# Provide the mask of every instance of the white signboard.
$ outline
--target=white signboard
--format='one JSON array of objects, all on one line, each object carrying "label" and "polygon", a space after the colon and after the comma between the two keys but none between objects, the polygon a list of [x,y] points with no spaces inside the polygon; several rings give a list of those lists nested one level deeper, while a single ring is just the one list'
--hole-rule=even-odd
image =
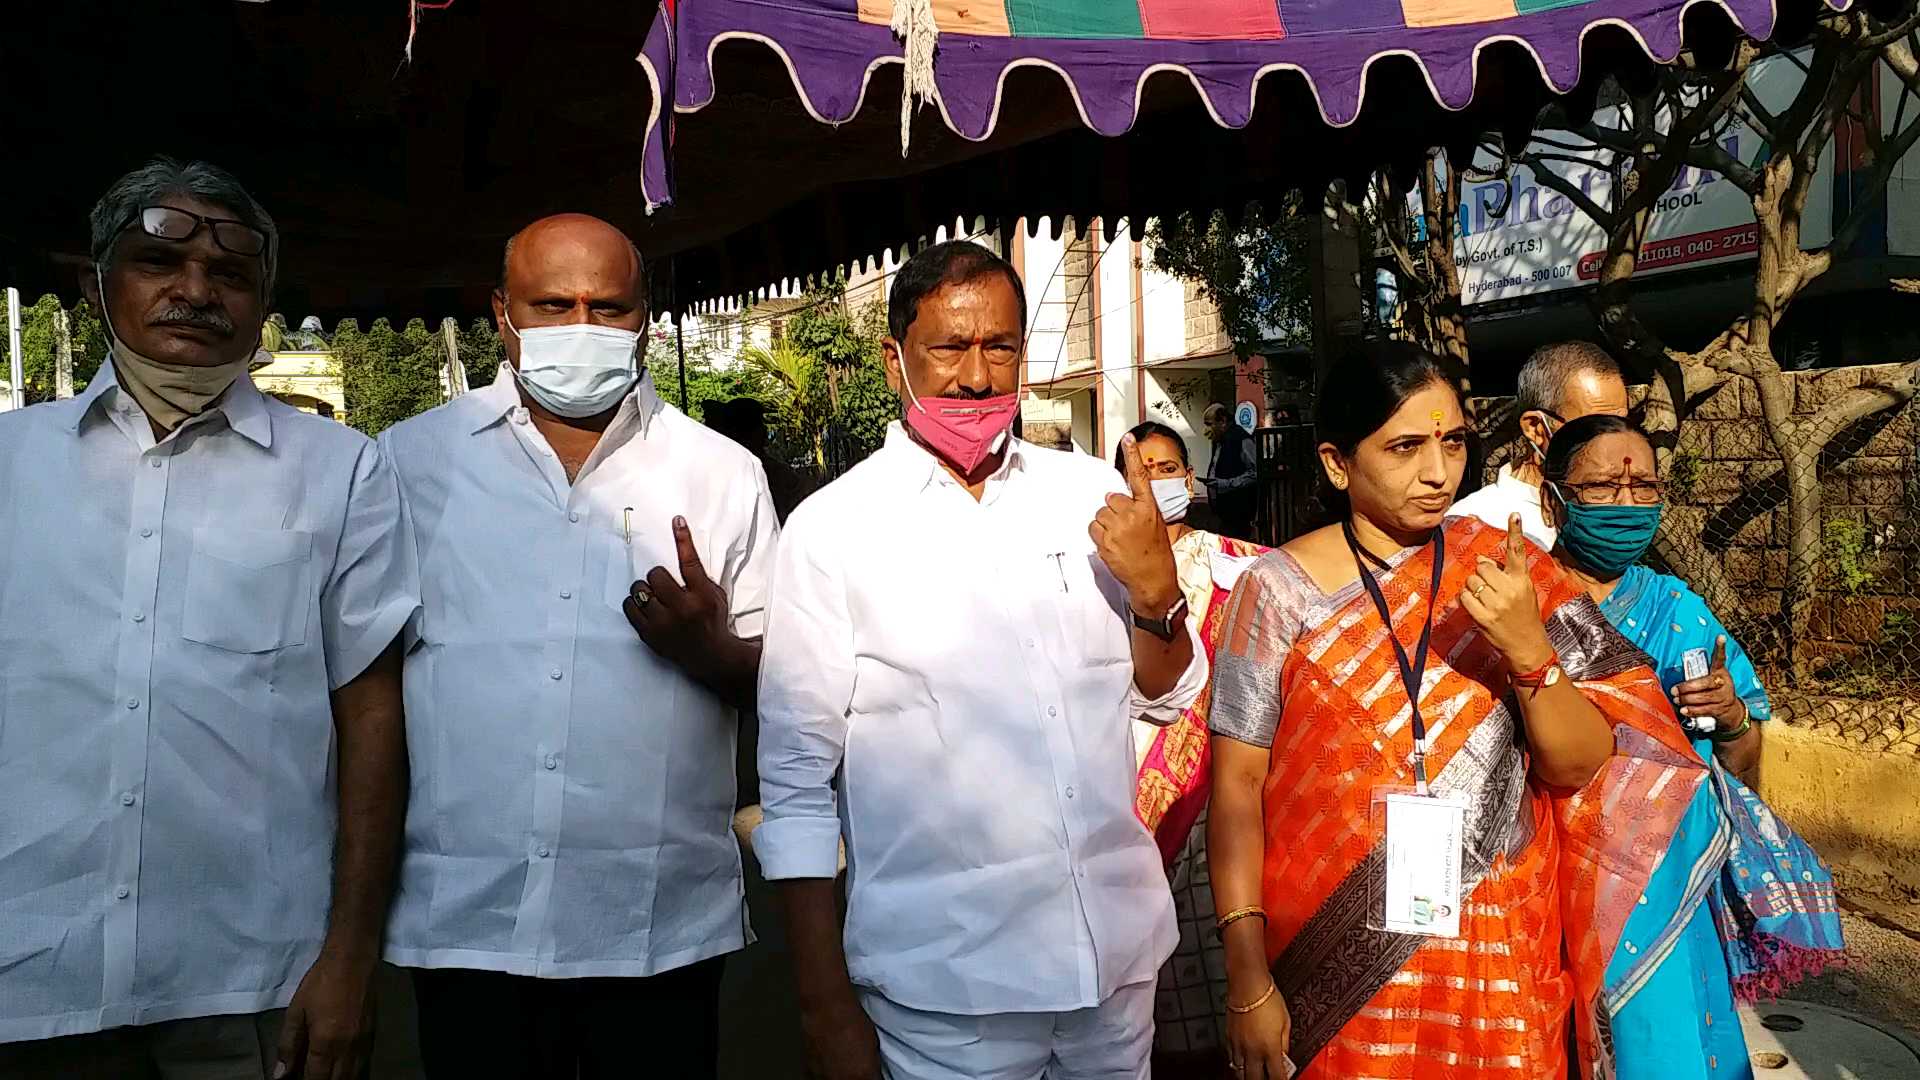
[{"label": "white signboard", "polygon": [[[1595,284],[1606,245],[1606,233],[1570,200],[1540,184],[1530,168],[1516,166],[1509,180],[1474,185],[1463,193],[1456,247],[1464,303],[1469,305]],[[1754,258],[1758,241],[1750,197],[1720,174],[1684,167],[1657,206],[1637,263],[1637,276]],[[1612,152],[1596,149],[1576,153],[1535,143],[1535,149],[1565,157],[1580,157],[1586,164],[1550,161],[1553,171],[1603,207],[1611,207]],[[1768,111],[1784,110],[1804,79],[1800,68],[1784,57],[1755,65],[1747,79]],[[1804,215],[1803,244],[1811,249],[1831,240],[1832,144],[1823,154]],[[1755,166],[1765,158],[1766,146],[1759,133],[1736,119],[1716,136],[1735,159]],[[1593,123],[1602,130],[1621,126],[1621,107],[1612,107],[1595,111]],[[1584,141],[1572,133],[1550,132],[1544,136],[1559,144],[1580,145]],[[1478,164],[1489,169],[1497,163],[1483,159]],[[1413,204],[1418,224],[1417,194]]]}]

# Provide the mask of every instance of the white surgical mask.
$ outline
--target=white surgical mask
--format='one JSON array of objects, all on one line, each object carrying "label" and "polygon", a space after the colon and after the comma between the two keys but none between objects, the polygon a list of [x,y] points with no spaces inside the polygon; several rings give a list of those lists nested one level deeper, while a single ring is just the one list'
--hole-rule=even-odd
[{"label": "white surgical mask", "polygon": [[546,410],[561,417],[580,418],[598,415],[617,405],[630,390],[637,377],[638,332],[585,323],[532,327],[520,331],[506,318],[507,329],[520,340],[518,379],[525,391]]},{"label": "white surgical mask", "polygon": [[1191,501],[1189,482],[1185,477],[1152,479],[1151,488],[1163,521],[1170,524],[1182,521],[1187,515]]}]

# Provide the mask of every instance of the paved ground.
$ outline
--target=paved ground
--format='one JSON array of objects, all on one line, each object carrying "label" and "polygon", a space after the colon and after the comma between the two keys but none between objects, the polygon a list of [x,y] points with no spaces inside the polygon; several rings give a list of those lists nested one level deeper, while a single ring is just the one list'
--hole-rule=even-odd
[{"label": "paved ground", "polygon": [[[1743,1018],[1754,1054],[1779,1053],[1787,1059],[1778,1068],[1756,1067],[1755,1080],[1916,1080],[1920,1073],[1920,957],[1920,917],[1910,921],[1915,936],[1882,924],[1909,925],[1906,919],[1844,915],[1854,966],[1796,988],[1789,1001],[1759,1007]],[[784,948],[775,920],[768,914],[757,922],[761,943],[730,960],[723,990],[721,1080],[799,1080],[799,1036]],[[419,1080],[411,995],[405,977],[391,967],[382,972],[380,1022],[372,1080]],[[773,900],[749,864],[748,899],[755,911],[773,913]],[[1798,1031],[1769,1031],[1759,1023],[1764,1016],[1790,1015],[1802,1023]]]},{"label": "paved ground", "polygon": [[1842,915],[1853,964],[1850,969],[1822,977],[1792,991],[1791,997],[1853,1012],[1877,1022],[1920,1033],[1920,938],[1920,915],[1894,924],[1912,928],[1907,931],[1891,929],[1877,921],[1852,913]]}]

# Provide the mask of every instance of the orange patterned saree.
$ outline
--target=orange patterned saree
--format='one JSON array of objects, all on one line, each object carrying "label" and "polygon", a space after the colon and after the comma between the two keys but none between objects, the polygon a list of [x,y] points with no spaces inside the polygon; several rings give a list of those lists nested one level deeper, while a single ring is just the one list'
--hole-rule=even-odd
[{"label": "orange patterned saree", "polygon": [[[1548,631],[1566,672],[1615,728],[1615,754],[1580,791],[1548,790],[1530,778],[1523,725],[1510,696],[1505,664],[1457,601],[1478,556],[1501,560],[1504,533],[1464,519],[1445,525],[1446,552],[1421,700],[1432,746],[1427,761],[1435,792],[1468,798],[1461,934],[1457,939],[1395,934],[1368,928],[1369,897],[1381,871],[1384,845],[1369,810],[1376,788],[1412,786],[1410,708],[1387,630],[1359,581],[1327,596],[1285,552],[1270,554],[1244,575],[1232,597],[1216,659],[1212,722],[1215,734],[1272,747],[1264,794],[1265,861],[1262,874],[1268,955],[1294,1020],[1291,1056],[1309,1080],[1360,1077],[1566,1077],[1569,1012],[1577,1024],[1583,1077],[1611,1077],[1608,1043],[1594,1009],[1621,930],[1704,774],[1642,653],[1626,642],[1548,556],[1532,549],[1529,564]],[[1433,548],[1404,551],[1378,579],[1402,642],[1410,649],[1427,611]]]}]

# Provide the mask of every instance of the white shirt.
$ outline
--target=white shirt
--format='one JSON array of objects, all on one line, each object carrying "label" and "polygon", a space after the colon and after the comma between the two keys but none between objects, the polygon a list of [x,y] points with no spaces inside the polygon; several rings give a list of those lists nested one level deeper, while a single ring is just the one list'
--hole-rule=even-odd
[{"label": "white shirt", "polygon": [[214,406],[156,445],[149,422],[106,365],[82,396],[0,416],[0,1043],[284,1006],[317,953],[329,912],[335,827],[334,722],[328,693],[362,674],[417,608],[416,570],[401,537],[396,479],[373,442],[344,425],[294,411],[240,377]]},{"label": "white shirt", "polygon": [[747,451],[664,403],[645,380],[627,398],[572,483],[518,398],[512,370],[504,367],[492,384],[388,430],[381,439],[396,462],[422,569],[424,611],[409,635],[405,677],[413,783],[399,890],[389,924],[387,957],[402,966],[480,969],[543,977],[645,976],[738,949],[748,941],[740,854],[731,827],[738,712],[643,644],[619,608],[634,580],[661,565],[680,578],[671,521],[684,515],[707,573],[729,593],[734,632],[752,638],[761,632],[765,572],[777,529],[762,469]]},{"label": "white shirt", "polygon": [[1509,465],[1502,465],[1494,482],[1455,502],[1446,515],[1450,518],[1475,517],[1504,532],[1509,528],[1510,515],[1517,513],[1521,516],[1522,532],[1544,550],[1552,550],[1557,537],[1557,530],[1546,522],[1542,508],[1542,489],[1515,478]]},{"label": "white shirt", "polygon": [[1146,702],[1135,689],[1124,591],[1096,556],[1087,528],[1108,493],[1125,490],[1119,475],[1101,460],[1012,441],[1005,464],[976,501],[896,424],[882,449],[802,505],[790,518],[775,565],[759,690],[761,786],[765,816],[754,843],[767,879],[831,878],[843,828],[851,883],[844,945],[852,980],[907,1008],[944,1013],[1057,1012],[1096,1006],[1121,987],[1152,978],[1176,942],[1171,900],[1158,850],[1134,815],[1133,715],[1171,722],[1203,689],[1208,665],[1196,636],[1193,663],[1166,697]]}]

